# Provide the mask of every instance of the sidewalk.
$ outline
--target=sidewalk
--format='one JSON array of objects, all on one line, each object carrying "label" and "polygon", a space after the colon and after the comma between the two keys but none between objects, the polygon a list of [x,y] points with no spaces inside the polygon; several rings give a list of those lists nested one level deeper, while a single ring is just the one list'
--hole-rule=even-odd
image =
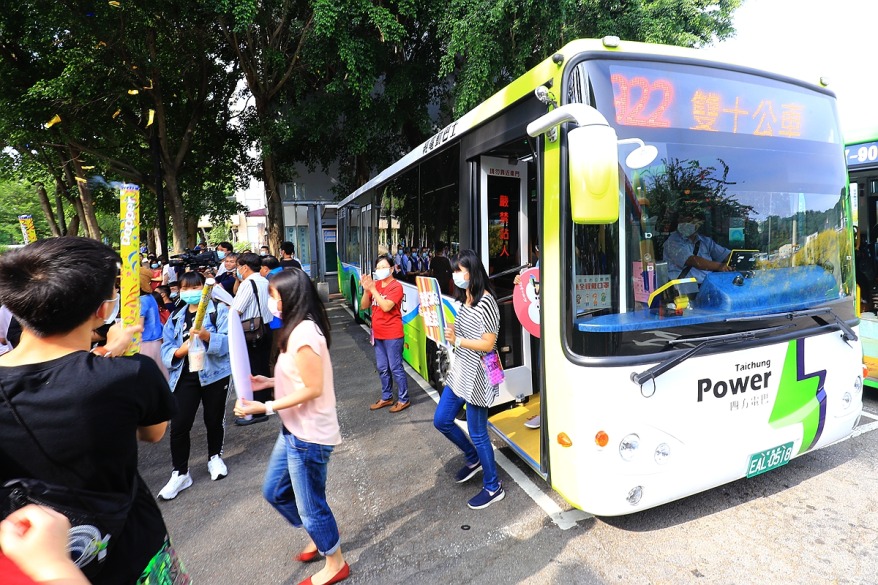
[{"label": "sidewalk", "polygon": [[[410,378],[409,388],[413,406],[393,415],[387,409],[371,412],[368,406],[378,398],[380,386],[367,333],[355,323],[340,301],[332,300],[328,307],[333,326],[331,351],[343,443],[337,447],[330,462],[327,495],[339,525],[345,557],[352,569],[351,584],[432,583],[599,583],[584,566],[560,565],[554,558],[593,521],[568,531],[559,531],[501,469],[500,474],[507,493],[505,500],[480,511],[469,510],[465,502],[481,489],[481,474],[461,486],[452,477],[464,461],[456,448],[431,426],[435,403]],[[200,418],[196,418],[190,463],[194,485],[172,501],[159,503],[172,538],[196,584],[255,584],[298,583],[319,569],[320,563],[300,564],[291,558],[305,545],[305,534],[290,527],[261,497],[261,484],[267,460],[279,430],[279,419],[247,427],[233,426],[230,396],[224,457],[229,469],[229,477],[212,483],[207,472],[205,436]],[[171,475],[168,435],[159,445],[141,445],[139,469],[155,494]]]}]

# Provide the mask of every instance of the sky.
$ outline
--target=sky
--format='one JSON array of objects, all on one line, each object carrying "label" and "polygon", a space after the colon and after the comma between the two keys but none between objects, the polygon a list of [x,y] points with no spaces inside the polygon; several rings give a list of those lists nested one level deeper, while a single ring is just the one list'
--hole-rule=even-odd
[{"label": "sky", "polygon": [[745,0],[734,16],[736,36],[705,49],[711,59],[726,60],[780,73],[816,84],[822,76],[829,79],[828,87],[837,95],[839,115],[844,136],[852,136],[859,131],[878,128],[878,71],[875,66],[878,55],[878,0]]}]

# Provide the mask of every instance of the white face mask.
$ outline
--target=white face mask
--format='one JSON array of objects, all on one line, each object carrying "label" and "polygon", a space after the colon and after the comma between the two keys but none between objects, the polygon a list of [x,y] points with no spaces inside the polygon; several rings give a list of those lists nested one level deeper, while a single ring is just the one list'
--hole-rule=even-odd
[{"label": "white face mask", "polygon": [[452,274],[454,283],[458,288],[465,289],[469,287],[470,281],[465,279],[464,273],[460,272],[456,272]]},{"label": "white face mask", "polygon": [[273,316],[279,319],[281,318],[281,312],[278,307],[278,300],[270,296],[267,303],[269,310]]},{"label": "white face mask", "polygon": [[677,231],[685,238],[691,237],[697,230],[697,225],[693,223],[679,223],[677,227]]},{"label": "white face mask", "polygon": [[374,272],[374,278],[377,280],[384,280],[390,276],[390,268],[385,268],[383,269],[379,269]]},{"label": "white face mask", "polygon": [[114,299],[105,301],[105,303],[109,302],[113,302],[113,309],[109,316],[103,322],[108,325],[113,324],[118,314],[119,310],[120,295],[118,293]]}]

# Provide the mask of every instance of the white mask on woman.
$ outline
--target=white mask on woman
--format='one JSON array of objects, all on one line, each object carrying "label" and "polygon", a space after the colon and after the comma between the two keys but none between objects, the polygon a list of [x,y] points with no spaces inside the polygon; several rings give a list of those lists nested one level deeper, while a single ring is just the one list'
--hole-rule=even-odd
[{"label": "white mask on woman", "polygon": [[383,269],[378,269],[374,272],[374,276],[375,280],[379,280],[380,281],[385,279],[390,276],[390,268],[385,268]]},{"label": "white mask on woman", "polygon": [[275,318],[281,319],[282,317],[281,312],[278,307],[278,300],[272,297],[269,297],[267,303],[270,312]]}]

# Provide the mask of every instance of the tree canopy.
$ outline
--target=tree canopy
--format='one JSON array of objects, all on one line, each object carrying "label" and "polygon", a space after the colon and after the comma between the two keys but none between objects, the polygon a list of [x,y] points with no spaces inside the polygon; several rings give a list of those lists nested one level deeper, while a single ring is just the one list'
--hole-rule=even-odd
[{"label": "tree canopy", "polygon": [[[5,147],[0,166],[1,177],[21,183],[53,236],[82,231],[92,237],[102,237],[99,215],[117,210],[116,194],[92,178],[138,183],[143,190],[144,225],[156,225],[156,193],[163,191],[175,249],[194,245],[196,218],[208,214],[219,224],[237,209],[230,196],[253,175],[265,181],[271,242],[275,248],[282,237],[282,206],[278,184],[295,179],[296,168],[333,170],[340,195],[349,192],[383,167],[572,39],[613,34],[626,39],[697,47],[733,35],[731,19],[741,0],[563,0],[552,4],[531,0],[489,2],[482,0],[156,0],[146,3],[81,0],[36,0],[7,6],[0,16],[0,142]],[[164,181],[156,183],[159,166]]]}]

